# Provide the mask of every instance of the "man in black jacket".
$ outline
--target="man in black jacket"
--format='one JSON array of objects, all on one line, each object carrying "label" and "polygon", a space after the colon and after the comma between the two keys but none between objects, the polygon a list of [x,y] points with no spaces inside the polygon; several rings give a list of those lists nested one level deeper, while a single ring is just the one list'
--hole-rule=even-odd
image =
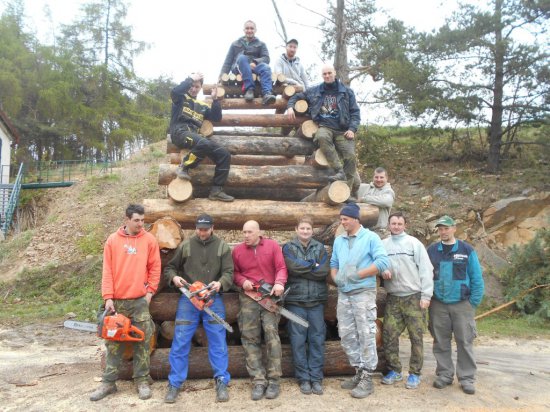
[{"label": "man in black jacket", "polygon": [[222,117],[221,105],[217,98],[217,87],[212,90],[212,107],[195,99],[203,85],[203,73],[193,73],[171,91],[172,109],[170,128],[171,141],[181,149],[190,149],[189,153],[184,157],[180,166],[176,173],[180,179],[191,180],[187,170],[197,167],[205,157],[209,157],[216,165],[213,180],[213,184],[208,199],[230,202],[235,199],[222,191],[229,173],[231,156],[229,152],[212,141],[201,136],[198,132],[204,120],[220,121]]},{"label": "man in black jacket", "polygon": [[330,177],[331,181],[341,180],[346,181],[354,194],[358,188],[360,181],[355,179],[356,170],[355,147],[355,135],[360,123],[360,111],[353,91],[338,80],[333,66],[326,64],[322,69],[323,83],[307,89],[305,92],[297,93],[288,100],[287,107],[287,115],[291,120],[295,120],[294,105],[299,99],[305,99],[308,103],[311,117],[320,127],[315,134],[314,139],[327,159],[330,167],[337,171],[335,175]]},{"label": "man in black jacket", "polygon": [[276,99],[272,92],[272,84],[269,53],[266,44],[255,37],[256,29],[256,25],[253,21],[249,20],[244,23],[244,31],[245,35],[232,43],[227,54],[221,70],[220,76],[231,71],[234,73],[240,72],[242,76],[244,87],[243,86],[245,100],[249,102],[253,100],[254,96],[254,82],[252,78],[252,73],[257,74],[260,80],[262,95],[262,104],[267,105],[274,103]]}]

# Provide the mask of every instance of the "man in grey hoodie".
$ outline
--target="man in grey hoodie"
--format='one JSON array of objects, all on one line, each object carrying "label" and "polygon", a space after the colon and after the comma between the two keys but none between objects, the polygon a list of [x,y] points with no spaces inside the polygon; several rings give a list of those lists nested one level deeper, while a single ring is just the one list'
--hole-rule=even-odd
[{"label": "man in grey hoodie", "polygon": [[358,201],[370,204],[379,207],[379,215],[377,223],[373,229],[386,229],[389,221],[388,218],[395,198],[395,194],[388,180],[388,172],[382,167],[377,167],[374,172],[373,181],[368,184],[361,184],[358,190]]},{"label": "man in grey hoodie", "polygon": [[385,288],[388,293],[384,318],[383,339],[384,351],[389,372],[382,378],[382,383],[390,385],[403,379],[401,373],[402,368],[399,358],[399,336],[407,327],[411,343],[411,355],[409,365],[409,375],[405,386],[409,389],[416,389],[420,383],[420,375],[423,364],[423,333],[426,328],[426,311],[429,306],[433,292],[433,267],[424,245],[418,239],[405,233],[406,223],[406,218],[400,211],[390,214],[389,225],[391,236],[382,241],[390,261],[390,268],[382,272]]},{"label": "man in grey hoodie", "polygon": [[304,68],[300,62],[300,58],[296,56],[298,45],[298,41],[295,39],[290,39],[286,44],[286,52],[280,55],[276,61],[274,67],[274,73],[283,73],[286,77],[286,82],[291,85],[297,85],[302,86],[305,90],[309,83]]}]

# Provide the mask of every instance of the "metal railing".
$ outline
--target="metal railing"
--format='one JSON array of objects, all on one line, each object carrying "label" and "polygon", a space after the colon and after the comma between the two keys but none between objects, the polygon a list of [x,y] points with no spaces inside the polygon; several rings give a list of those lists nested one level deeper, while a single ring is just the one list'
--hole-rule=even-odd
[{"label": "metal railing", "polygon": [[21,188],[21,184],[24,168],[24,164],[22,163],[19,168],[15,181],[13,185],[5,184],[0,185],[1,196],[0,197],[0,214],[1,230],[5,238],[6,237],[13,220],[13,215],[17,207],[19,200],[19,195]]}]

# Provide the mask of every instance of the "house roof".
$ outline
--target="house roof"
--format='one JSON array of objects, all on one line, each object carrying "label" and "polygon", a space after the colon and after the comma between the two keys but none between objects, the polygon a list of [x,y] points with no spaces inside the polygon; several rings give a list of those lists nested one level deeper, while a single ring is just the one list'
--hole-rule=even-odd
[{"label": "house roof", "polygon": [[19,141],[19,135],[17,131],[4,111],[0,109],[0,122],[4,124],[8,132],[8,138],[14,143],[18,143]]}]

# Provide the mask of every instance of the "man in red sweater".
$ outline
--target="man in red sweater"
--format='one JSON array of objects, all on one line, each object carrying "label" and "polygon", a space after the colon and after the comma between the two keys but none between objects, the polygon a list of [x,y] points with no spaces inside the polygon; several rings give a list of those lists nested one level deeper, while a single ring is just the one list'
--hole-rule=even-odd
[{"label": "man in red sweater", "polygon": [[[253,379],[252,400],[261,400],[264,396],[268,399],[275,399],[280,393],[281,362],[282,352],[278,332],[279,316],[266,310],[249,297],[241,293],[239,297],[240,307],[238,322],[241,333],[241,341],[245,354],[247,371]],[[261,280],[273,285],[272,294],[278,296],[282,295],[287,278],[287,270],[281,248],[276,241],[260,236],[260,228],[258,222],[252,220],[245,223],[243,227],[244,242],[236,246],[233,251],[234,273],[234,284],[246,291],[252,290],[254,285]],[[261,331],[263,327],[267,351],[266,367],[263,366],[261,344]]]},{"label": "man in red sweater", "polygon": [[[102,278],[102,296],[105,302],[105,308],[108,314],[117,312],[126,316],[132,320],[132,324],[142,330],[145,334],[145,339],[140,342],[132,342],[133,348],[133,377],[140,399],[145,400],[151,398],[152,394],[149,384],[149,369],[150,365],[149,348],[150,339],[154,330],[154,324],[149,312],[149,303],[159,284],[161,265],[159,246],[155,237],[143,229],[144,221],[144,207],[136,204],[130,204],[126,210],[125,226],[121,227],[107,239],[104,249],[103,271]],[[106,341],[106,366],[103,374],[102,385],[90,395],[90,401],[97,401],[117,391],[116,382],[118,375],[118,371],[125,345],[124,342]]]}]

